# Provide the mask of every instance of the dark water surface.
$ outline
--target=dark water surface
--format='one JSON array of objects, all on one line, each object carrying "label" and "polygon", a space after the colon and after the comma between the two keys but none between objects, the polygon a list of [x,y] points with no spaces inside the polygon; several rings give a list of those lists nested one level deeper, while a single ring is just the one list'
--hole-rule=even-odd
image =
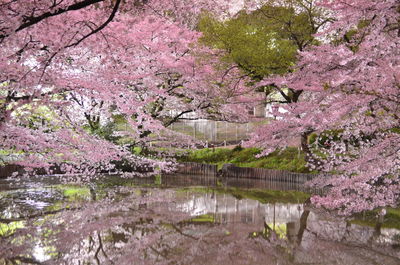
[{"label": "dark water surface", "polygon": [[0,264],[293,264],[400,264],[400,235],[399,224],[394,221],[379,220],[370,214],[351,220],[337,217],[320,209],[315,209],[304,203],[308,197],[303,187],[293,183],[271,182],[247,179],[218,179],[214,177],[174,175],[148,178],[124,179],[114,176],[103,176],[89,185],[63,184],[61,180],[54,177],[31,179],[18,182],[14,180],[0,180]]}]

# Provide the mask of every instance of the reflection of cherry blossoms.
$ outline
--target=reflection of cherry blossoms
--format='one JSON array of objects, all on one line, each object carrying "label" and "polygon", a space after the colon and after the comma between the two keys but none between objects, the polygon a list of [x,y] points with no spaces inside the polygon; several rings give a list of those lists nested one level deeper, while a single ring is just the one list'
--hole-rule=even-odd
[{"label": "reflection of cherry blossoms", "polygon": [[312,263],[335,264],[398,264],[400,256],[392,246],[397,242],[395,237],[399,230],[355,225],[328,215],[322,211],[311,210],[301,204],[269,203],[265,204],[249,199],[238,199],[228,194],[221,194],[214,191],[202,193],[186,190],[185,192],[153,188],[135,188],[122,187],[110,189],[102,189],[90,194],[91,201],[72,201],[65,205],[59,205],[52,214],[31,216],[15,234],[1,238],[0,254],[4,259],[15,261],[22,260],[52,264],[80,264],[87,262],[99,264],[220,264],[228,261],[233,264],[287,264]]}]

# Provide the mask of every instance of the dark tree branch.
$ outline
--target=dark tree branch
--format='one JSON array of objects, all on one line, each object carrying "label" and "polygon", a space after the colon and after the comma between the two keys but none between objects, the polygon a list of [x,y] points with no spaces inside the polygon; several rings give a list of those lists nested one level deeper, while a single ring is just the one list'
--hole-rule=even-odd
[{"label": "dark tree branch", "polygon": [[167,127],[171,125],[173,123],[177,121],[185,114],[193,112],[199,109],[205,109],[211,107],[211,103],[207,103],[209,104],[203,105],[204,106],[199,105],[198,108],[186,110],[187,111],[183,111],[173,117],[167,121],[163,123],[165,127]]},{"label": "dark tree branch", "polygon": [[7,103],[8,103],[12,101],[18,102],[16,101],[30,100],[34,98],[39,99],[37,98],[44,97],[64,93],[70,91],[67,89],[59,91],[56,92],[52,91],[35,95],[30,95],[16,96],[16,94],[12,92],[7,95],[5,99]]},{"label": "dark tree branch", "polygon": [[102,2],[106,0],[85,0],[71,5],[65,8],[61,8],[56,10],[52,12],[47,12],[39,16],[35,17],[28,17],[25,22],[18,27],[15,31],[16,32],[17,32],[29,27],[38,23],[45,19],[65,13],[70,11],[77,10],[87,7],[96,3]]},{"label": "dark tree branch", "polygon": [[276,89],[287,102],[287,103],[291,103],[292,101],[292,100],[288,95],[283,92],[283,90],[274,84],[269,85]]},{"label": "dark tree branch", "polygon": [[93,30],[89,33],[83,37],[79,40],[69,45],[65,46],[65,48],[70,48],[68,47],[76,46],[86,39],[92,35],[97,33],[106,27],[114,18],[119,8],[119,6],[122,0],[116,0],[116,2],[112,11],[112,12],[107,20],[101,25],[97,28]]}]

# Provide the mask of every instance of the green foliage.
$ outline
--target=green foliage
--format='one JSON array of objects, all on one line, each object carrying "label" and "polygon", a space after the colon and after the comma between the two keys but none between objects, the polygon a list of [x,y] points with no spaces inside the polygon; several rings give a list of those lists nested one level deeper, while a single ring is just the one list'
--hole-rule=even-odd
[{"label": "green foliage", "polygon": [[[237,15],[232,19],[224,21],[219,21],[213,16],[207,13],[203,14],[198,24],[198,30],[203,31],[202,43],[213,48],[220,49],[226,52],[224,59],[226,62],[235,63],[247,74],[255,80],[259,80],[266,76],[273,74],[283,74],[289,71],[291,67],[295,64],[297,51],[302,49],[307,45],[316,43],[312,36],[315,31],[315,29],[310,21],[310,16],[318,16],[318,14],[310,14],[304,10],[297,12],[294,7],[284,6],[278,6],[272,3],[268,3],[259,9],[250,13],[242,12]],[[287,0],[287,3],[296,4],[295,1]]]},{"label": "green foliage", "polygon": [[[27,127],[31,129],[39,129],[45,125],[49,127],[48,131],[52,131],[56,130],[60,127],[54,123],[58,119],[58,115],[47,106],[41,105],[36,105],[34,102],[29,104],[24,104],[17,108],[13,111],[13,115],[19,118],[21,126]],[[12,104],[9,104],[7,109],[11,109]]]},{"label": "green foliage", "polygon": [[339,141],[340,139],[340,134],[344,131],[342,130],[327,130],[319,134],[314,133],[310,135],[308,140],[309,144],[316,144],[316,141],[318,141],[318,145],[322,146],[326,146],[330,144],[328,143],[331,141]]},{"label": "green foliage", "polygon": [[200,149],[189,152],[187,155],[180,158],[178,160],[182,162],[187,162],[210,163],[215,164],[221,161],[225,161],[229,160],[231,156],[232,150],[223,148],[214,149],[212,148],[203,148],[205,149]]},{"label": "green foliage", "polygon": [[282,39],[273,31],[269,28],[257,22],[257,20],[246,14],[242,14],[236,18],[225,22],[219,22],[209,15],[205,15],[200,19],[199,28],[203,33],[202,42],[214,48],[225,50],[227,52],[224,58],[225,62],[233,62],[240,66],[245,72],[253,78],[258,80],[267,75],[272,74],[283,74],[294,64],[297,48],[287,39]]},{"label": "green foliage", "polygon": [[132,149],[132,153],[136,155],[140,155],[142,153],[143,149],[142,147],[133,147]]},{"label": "green foliage", "polygon": [[232,150],[232,151],[237,152],[239,152],[243,150],[243,147],[240,145],[236,145]]},{"label": "green foliage", "polygon": [[121,138],[119,137],[114,136],[114,132],[117,131],[117,123],[113,121],[109,122],[103,126],[100,126],[91,132],[109,141],[116,143]]},{"label": "green foliage", "polygon": [[400,127],[396,127],[391,129],[388,131],[395,133],[400,134]]},{"label": "green foliage", "polygon": [[260,154],[261,150],[257,148],[241,148],[229,149],[223,148],[213,149],[209,148],[196,150],[190,152],[185,156],[178,158],[179,162],[191,162],[217,164],[220,168],[224,164],[231,163],[241,167],[245,167],[264,168],[282,170],[305,173],[310,172],[306,166],[305,156],[303,152],[299,152],[298,148],[290,147],[288,149],[276,151],[264,157],[257,158],[256,155]]},{"label": "green foliage", "polygon": [[119,136],[115,136],[114,133],[118,131],[123,131],[127,129],[127,123],[126,118],[122,115],[117,114],[119,115],[113,115],[111,120],[104,125],[102,127],[99,122],[100,121],[94,122],[92,122],[92,126],[91,127],[88,123],[83,127],[89,132],[96,135],[100,136],[102,138],[115,143],[118,144],[123,144],[127,141],[129,141],[129,139],[123,139],[125,138]]}]

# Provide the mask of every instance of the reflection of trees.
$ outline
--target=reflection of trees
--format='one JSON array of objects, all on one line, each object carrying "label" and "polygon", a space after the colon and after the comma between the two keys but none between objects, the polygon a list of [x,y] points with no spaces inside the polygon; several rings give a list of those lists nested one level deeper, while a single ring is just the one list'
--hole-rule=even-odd
[{"label": "reflection of trees", "polygon": [[[26,236],[29,234],[41,239],[43,249],[51,247],[56,249],[55,256],[50,257],[49,264],[167,264],[222,264],[228,261],[233,264],[308,264],[312,263],[335,264],[371,264],[376,261],[382,260],[381,264],[398,264],[399,258],[376,240],[384,235],[382,225],[378,223],[375,228],[357,226],[331,217],[326,217],[315,211],[301,205],[291,205],[279,203],[263,204],[253,200],[245,199],[240,200],[226,194],[220,194],[214,191],[209,193],[179,193],[179,196],[171,191],[159,189],[131,188],[121,187],[103,197],[98,189],[95,200],[86,201],[79,209],[59,212],[51,216],[47,216],[40,227],[33,225],[37,219],[27,223],[26,229],[20,232]],[[9,246],[13,238],[0,238],[0,255],[12,262],[17,262],[20,257],[26,258],[26,263],[43,261],[32,254],[35,241],[25,243],[32,245],[22,249],[16,246],[11,253],[2,246]],[[208,219],[196,222],[190,211],[197,214],[205,212]],[[360,231],[368,231],[362,241],[360,237],[353,237]],[[50,231],[54,231],[46,236],[40,231]],[[293,209],[293,213],[287,209]]]},{"label": "reflection of trees", "polygon": [[[293,261],[302,260],[313,263],[317,263],[326,260],[327,265],[337,260],[341,262],[358,264],[360,263],[373,264],[372,260],[378,261],[384,258],[388,264],[398,264],[400,256],[390,247],[390,242],[394,242],[392,232],[382,233],[382,226],[383,218],[378,218],[374,227],[369,227],[352,224],[345,220],[338,219],[328,215],[322,211],[314,211],[306,207],[295,206],[299,211],[296,217],[289,215],[283,215],[288,206],[284,204],[258,204],[254,201],[244,199],[240,200],[213,193],[200,195],[198,198],[194,197],[188,198],[188,203],[181,208],[196,214],[212,213],[216,223],[244,233],[252,230],[251,235],[266,239],[268,243],[286,249]],[[334,257],[341,251],[345,253],[342,258]],[[330,247],[335,251],[327,251]],[[307,254],[308,251],[315,254]]]},{"label": "reflection of trees", "polygon": [[[368,227],[352,224],[347,221],[319,216],[307,209],[303,211],[299,223],[299,228],[297,231],[297,239],[294,233],[288,234],[288,240],[294,245],[293,260],[302,263],[311,263],[323,260],[328,264],[399,264],[400,258],[400,253],[398,253],[390,246],[390,233],[386,240],[381,232],[383,221],[383,217],[378,217],[374,227]],[[294,223],[288,223],[288,227],[294,228]],[[310,215],[314,217],[309,219]]]},{"label": "reflection of trees", "polygon": [[303,238],[303,236],[304,232],[307,227],[307,220],[310,213],[310,211],[308,210],[304,210],[300,218],[300,228],[297,235],[297,244],[300,245]]}]

